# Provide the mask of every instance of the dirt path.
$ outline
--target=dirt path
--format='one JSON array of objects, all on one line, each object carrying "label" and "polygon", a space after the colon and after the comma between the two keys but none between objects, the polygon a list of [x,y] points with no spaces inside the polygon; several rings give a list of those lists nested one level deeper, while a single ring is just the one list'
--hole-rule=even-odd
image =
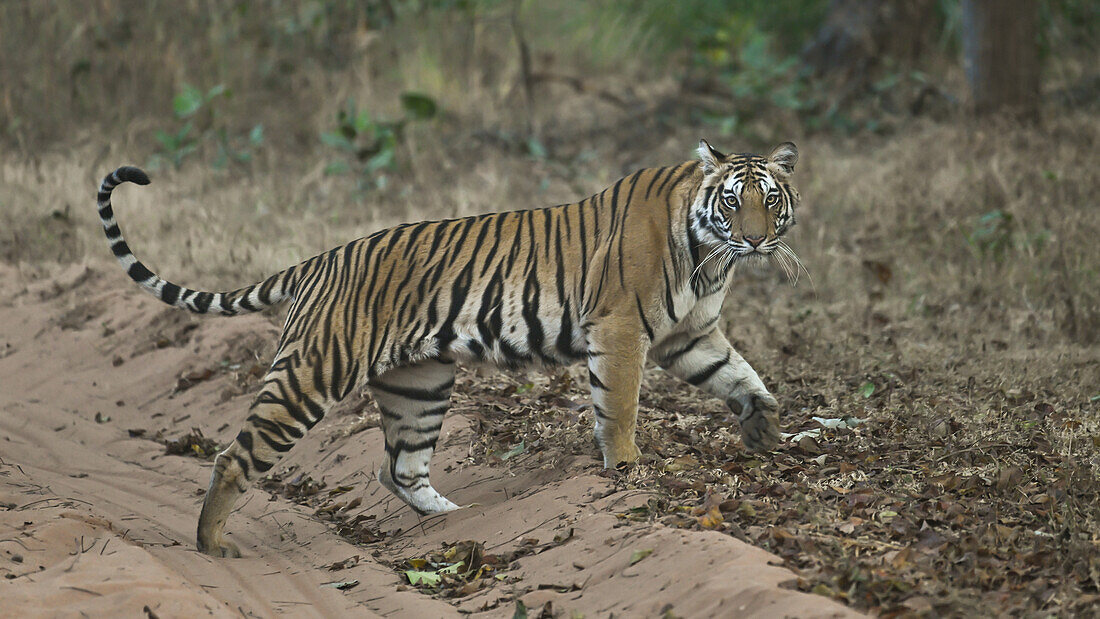
[{"label": "dirt path", "polygon": [[[836,603],[778,587],[794,577],[774,556],[725,535],[623,521],[613,515],[645,501],[645,496],[613,491],[592,458],[551,459],[530,453],[497,467],[473,465],[468,457],[471,422],[459,414],[448,419],[434,464],[437,485],[456,502],[476,505],[445,516],[421,519],[382,490],[373,477],[382,450],[380,429],[366,426],[353,405],[336,412],[298,446],[278,470],[298,470],[362,500],[355,508],[385,539],[366,546],[352,544],[308,508],[260,489],[251,490],[226,527],[246,558],[216,561],[193,550],[194,527],[210,465],[205,459],[168,455],[155,437],[176,438],[195,428],[223,443],[243,420],[263,348],[277,333],[267,318],[199,319],[163,307],[130,287],[119,274],[74,267],[42,281],[29,281],[10,267],[0,267],[0,287],[9,299],[0,304],[0,570],[6,577],[0,586],[6,609],[19,609],[20,616],[52,615],[60,610],[139,615],[145,607],[159,616],[458,616],[460,612],[511,617],[517,598],[535,610],[550,603],[558,617],[575,609],[589,616],[657,616],[668,610],[678,616],[842,616],[852,613]],[[392,565],[460,540],[475,540],[494,553],[567,535],[570,540],[516,560],[502,582],[450,603],[406,586]],[[349,581],[360,583],[344,592],[324,584]],[[327,567],[354,556],[348,567],[335,572]],[[636,550],[653,551],[632,565]]]}]

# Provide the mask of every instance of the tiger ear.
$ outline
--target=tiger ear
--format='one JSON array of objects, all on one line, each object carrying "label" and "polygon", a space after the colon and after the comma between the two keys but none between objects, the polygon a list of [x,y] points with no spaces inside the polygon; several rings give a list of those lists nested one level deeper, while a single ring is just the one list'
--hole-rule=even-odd
[{"label": "tiger ear", "polygon": [[793,173],[795,165],[798,160],[798,150],[795,144],[791,142],[784,142],[773,149],[767,157],[770,163],[774,163],[785,176]]},{"label": "tiger ear", "polygon": [[705,139],[701,139],[697,151],[698,155],[703,164],[703,168],[704,174],[711,174],[717,170],[722,160],[725,159],[725,155],[713,148]]}]

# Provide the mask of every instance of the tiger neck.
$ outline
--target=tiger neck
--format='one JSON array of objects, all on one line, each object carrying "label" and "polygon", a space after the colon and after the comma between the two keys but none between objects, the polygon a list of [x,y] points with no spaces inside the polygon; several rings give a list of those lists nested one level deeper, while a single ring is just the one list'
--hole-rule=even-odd
[{"label": "tiger neck", "polygon": [[692,183],[683,206],[684,210],[683,222],[685,227],[684,238],[684,248],[688,258],[688,284],[697,297],[707,296],[725,288],[729,283],[736,261],[724,259],[722,242],[718,240],[710,240],[706,238],[707,234],[695,222],[694,197],[698,192],[702,180],[701,173],[697,182]]}]

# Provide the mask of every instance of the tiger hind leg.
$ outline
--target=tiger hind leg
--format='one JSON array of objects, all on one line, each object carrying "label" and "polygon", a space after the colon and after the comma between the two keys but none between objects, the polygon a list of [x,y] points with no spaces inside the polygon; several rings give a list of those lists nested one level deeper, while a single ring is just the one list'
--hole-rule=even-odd
[{"label": "tiger hind leg", "polygon": [[369,381],[370,390],[380,410],[385,439],[385,460],[378,474],[379,482],[420,514],[438,513],[454,510],[460,507],[437,492],[429,481],[429,465],[449,403],[455,373],[454,364],[433,359],[391,370]]},{"label": "tiger hind leg", "polygon": [[211,480],[198,522],[197,545],[200,552],[219,557],[239,557],[240,553],[236,545],[224,539],[225,523],[237,500],[256,478],[270,470],[292,446],[320,421],[336,400],[318,392],[313,369],[299,362],[297,353],[282,357],[275,361],[250,409],[250,414],[244,427],[230,446],[217,456]]}]

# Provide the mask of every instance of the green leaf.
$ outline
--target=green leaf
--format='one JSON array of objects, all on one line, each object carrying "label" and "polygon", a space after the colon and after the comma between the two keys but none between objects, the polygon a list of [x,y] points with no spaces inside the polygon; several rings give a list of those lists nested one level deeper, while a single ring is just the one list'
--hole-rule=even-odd
[{"label": "green leaf", "polygon": [[339,175],[346,174],[350,168],[346,161],[333,161],[326,165],[323,171],[324,175]]},{"label": "green leaf", "polygon": [[442,574],[456,574],[461,566],[464,565],[464,561],[459,561],[459,562],[438,570],[437,573]]},{"label": "green leaf", "polygon": [[436,572],[412,570],[407,570],[405,574],[411,585],[416,586],[423,584],[434,586],[438,585],[442,578]]},{"label": "green leaf", "polygon": [[544,145],[536,137],[531,137],[527,142],[527,148],[530,155],[537,159],[545,159],[548,154]]},{"label": "green leaf", "polygon": [[653,549],[641,549],[639,550],[635,550],[632,555],[630,561],[630,565],[634,565],[650,555],[653,551]]},{"label": "green leaf", "polygon": [[876,388],[873,382],[867,381],[860,387],[859,392],[864,398],[869,398],[874,393]]},{"label": "green leaf", "polygon": [[218,84],[213,87],[206,93],[205,97],[205,101],[208,102],[216,97],[224,95],[228,96],[229,93],[227,89],[224,84]]},{"label": "green leaf", "polygon": [[161,144],[164,149],[169,150],[173,150],[177,147],[176,142],[173,136],[162,130],[157,130],[154,135],[155,139]]},{"label": "green leaf", "polygon": [[351,124],[350,127],[356,133],[362,133],[375,128],[375,124],[372,120],[368,111],[366,110],[362,110],[355,115]]},{"label": "green leaf", "polygon": [[368,173],[373,173],[379,170],[393,167],[395,160],[395,150],[392,148],[386,148],[366,161],[364,170]]},{"label": "green leaf", "polygon": [[204,97],[202,92],[197,88],[189,84],[185,84],[181,92],[173,98],[173,109],[176,116],[180,118],[186,118],[196,113],[202,106],[204,102]]},{"label": "green leaf", "polygon": [[256,124],[252,129],[249,134],[249,142],[254,145],[258,145],[262,144],[264,137],[264,130],[262,124]]},{"label": "green leaf", "polygon": [[516,600],[516,605],[514,613],[512,619],[527,619],[527,609],[524,603],[520,600]]},{"label": "green leaf", "polygon": [[501,457],[502,460],[506,460],[515,456],[521,454],[525,452],[525,444],[522,440],[521,442],[505,453]]},{"label": "green leaf", "polygon": [[435,100],[425,94],[413,92],[405,92],[400,95],[401,104],[408,117],[415,120],[425,120],[433,118],[437,113],[438,109]]},{"label": "green leaf", "polygon": [[344,150],[351,151],[355,150],[353,143],[348,138],[341,134],[336,132],[325,132],[321,134],[320,138],[323,144]]},{"label": "green leaf", "polygon": [[178,143],[183,143],[188,136],[193,126],[191,121],[187,121],[180,129],[175,136]]}]

